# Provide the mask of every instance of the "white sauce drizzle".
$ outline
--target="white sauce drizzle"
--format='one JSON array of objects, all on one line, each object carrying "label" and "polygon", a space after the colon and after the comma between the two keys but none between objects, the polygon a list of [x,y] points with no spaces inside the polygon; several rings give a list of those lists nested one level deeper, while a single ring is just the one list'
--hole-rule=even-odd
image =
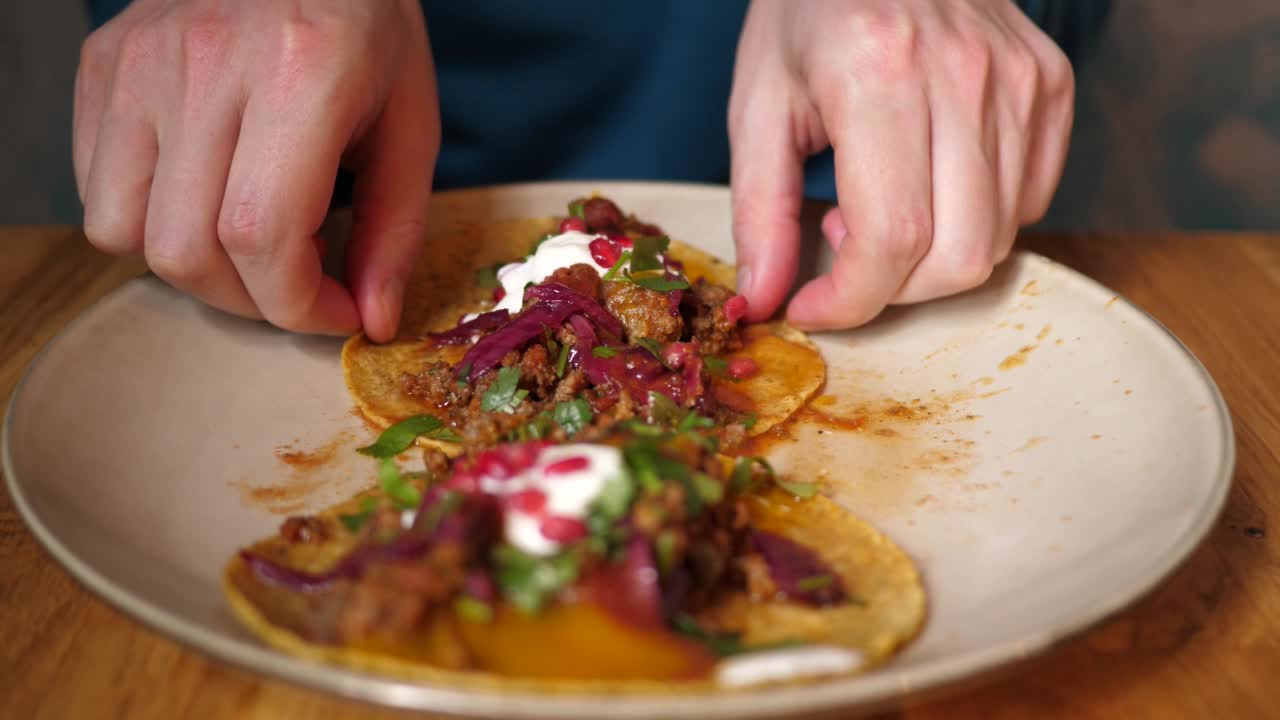
[{"label": "white sauce drizzle", "polygon": [[735,656],[722,660],[717,667],[716,676],[719,683],[728,686],[741,686],[780,681],[800,677],[851,672],[860,668],[864,663],[864,658],[858,651],[842,647],[818,645],[756,652]]}]

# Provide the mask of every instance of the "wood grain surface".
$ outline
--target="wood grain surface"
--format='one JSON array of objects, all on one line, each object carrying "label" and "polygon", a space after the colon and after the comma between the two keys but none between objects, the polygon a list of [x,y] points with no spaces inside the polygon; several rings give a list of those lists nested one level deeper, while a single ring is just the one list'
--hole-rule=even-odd
[{"label": "wood grain surface", "polygon": [[[1280,527],[1270,522],[1280,511],[1280,235],[1107,235],[1030,236],[1021,245],[1055,258],[1117,290],[1163,322],[1199,356],[1221,387],[1236,423],[1239,468],[1222,519],[1201,548],[1166,583],[1134,607],[1042,657],[967,689],[954,689],[934,699],[910,703],[884,716],[914,719],[951,718],[1277,717],[1280,709],[1271,693],[1280,668]],[[388,718],[406,715],[262,679],[203,657],[145,629],[96,600],[53,563],[22,524],[7,495],[0,495],[0,718],[275,718],[279,717]],[[0,227],[0,397],[6,398],[37,350],[88,304],[143,269],[137,261],[108,259],[89,248],[78,229],[47,227]]]}]

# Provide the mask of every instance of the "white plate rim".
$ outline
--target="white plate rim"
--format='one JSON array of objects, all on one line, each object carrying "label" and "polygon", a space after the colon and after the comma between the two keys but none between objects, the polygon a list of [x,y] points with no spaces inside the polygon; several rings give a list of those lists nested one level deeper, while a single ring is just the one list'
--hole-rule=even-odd
[{"label": "white plate rim", "polygon": [[[16,509],[43,548],[86,589],[123,614],[194,651],[263,675],[347,697],[391,706],[472,716],[539,717],[596,717],[601,702],[610,702],[610,716],[622,718],[686,715],[709,718],[790,714],[841,708],[870,712],[915,696],[934,695],[967,681],[976,681],[1045,652],[1101,624],[1155,591],[1196,551],[1218,521],[1233,484],[1237,453],[1232,417],[1220,390],[1198,357],[1158,319],[1109,288],[1067,266],[1035,253],[1021,250],[1017,252],[1111,293],[1168,337],[1188,360],[1211,395],[1223,450],[1210,497],[1194,521],[1145,575],[1112,594],[1110,601],[1079,610],[1076,618],[1048,631],[934,661],[914,672],[910,683],[887,675],[850,677],[796,688],[765,688],[740,691],[627,697],[623,703],[614,695],[548,695],[494,691],[460,690],[390,679],[302,661],[255,642],[248,642],[197,626],[181,616],[135,596],[76,556],[43,522],[30,505],[17,478],[11,450],[11,428],[29,376],[55,348],[115,298],[161,281],[148,274],[131,280],[94,302],[69,322],[35,355],[13,388],[0,431],[0,469]],[[506,184],[453,190],[440,193],[509,192],[602,185],[652,191],[725,191],[715,184],[585,180]]]}]

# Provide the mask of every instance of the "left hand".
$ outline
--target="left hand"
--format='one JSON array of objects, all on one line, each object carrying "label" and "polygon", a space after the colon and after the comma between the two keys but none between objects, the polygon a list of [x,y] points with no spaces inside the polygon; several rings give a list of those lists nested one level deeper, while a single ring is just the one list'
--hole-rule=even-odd
[{"label": "left hand", "polygon": [[807,329],[847,328],[868,322],[889,304],[919,302],[979,286],[1010,252],[1018,227],[1038,220],[1046,210],[1062,172],[1073,115],[1074,78],[1067,57],[1011,0],[754,0],[747,17],[738,50],[729,117],[732,163],[733,220],[740,270],[738,290],[750,300],[750,320],[767,318],[778,308],[794,280],[798,258],[804,159],[830,146],[834,148],[838,205],[824,217],[821,229],[836,253],[832,270],[801,287],[787,309],[788,320]]}]

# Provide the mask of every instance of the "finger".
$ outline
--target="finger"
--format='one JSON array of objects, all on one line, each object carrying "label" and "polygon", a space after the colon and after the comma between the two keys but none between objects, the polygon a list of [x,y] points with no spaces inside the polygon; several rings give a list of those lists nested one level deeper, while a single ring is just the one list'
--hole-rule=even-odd
[{"label": "finger", "polygon": [[118,79],[113,83],[97,134],[85,184],[84,232],[91,243],[103,251],[115,254],[137,253],[142,249],[147,204],[158,151],[157,139],[152,121],[134,95],[121,89],[123,82]]},{"label": "finger", "polygon": [[292,83],[297,92],[269,90],[248,97],[219,215],[218,235],[255,305],[268,321],[281,328],[304,333],[349,334],[359,329],[359,315],[348,291],[334,279],[324,275],[314,238],[325,217],[341,154],[356,125],[330,88]]},{"label": "finger", "polygon": [[83,45],[76,74],[73,107],[73,166],[79,197],[83,203],[86,198],[88,176],[104,109],[107,89],[107,70],[110,61],[95,38],[90,37]]},{"label": "finger", "polygon": [[[808,282],[792,300],[786,314],[792,323],[811,329],[845,328],[863,324],[881,311],[928,248],[933,232],[933,222],[930,156],[932,146],[930,113],[923,86],[907,82],[894,85],[855,83],[844,92],[827,95],[836,99],[824,117],[834,147],[839,211],[844,230],[831,272]],[[830,229],[838,229],[833,221],[824,224]]]},{"label": "finger", "polygon": [[422,248],[434,166],[439,146],[440,123],[434,74],[429,48],[412,48],[413,58],[403,63],[383,110],[355,154],[356,181],[353,198],[354,225],[347,257],[347,281],[359,311],[365,334],[376,343],[394,338],[400,318],[405,287]]},{"label": "finger", "polygon": [[735,87],[735,98],[731,104],[730,121],[732,218],[738,265],[737,291],[748,299],[748,318],[753,321],[769,318],[781,304],[795,278],[801,233],[799,219],[803,194],[803,153],[790,133],[791,121],[787,104],[779,101],[777,94],[760,88],[740,89]]},{"label": "finger", "polygon": [[1046,213],[1062,175],[1067,157],[1074,114],[1075,83],[1071,64],[1059,47],[1032,23],[1019,13],[1015,13],[1017,21],[1027,23],[1023,35],[1036,63],[1039,85],[1034,114],[1029,123],[1030,135],[1022,187],[1018,203],[1018,219],[1023,225],[1038,221]]},{"label": "finger", "polygon": [[218,218],[240,127],[239,119],[243,104],[237,84],[228,81],[227,76],[188,66],[181,75],[184,79],[173,118],[162,134],[167,140],[160,149],[148,207],[145,234],[145,256],[152,271],[174,287],[195,296],[214,307],[245,317],[262,317],[218,238]]},{"label": "finger", "polygon": [[847,232],[839,207],[828,208],[821,221],[821,232],[833,251],[838,251]]}]

